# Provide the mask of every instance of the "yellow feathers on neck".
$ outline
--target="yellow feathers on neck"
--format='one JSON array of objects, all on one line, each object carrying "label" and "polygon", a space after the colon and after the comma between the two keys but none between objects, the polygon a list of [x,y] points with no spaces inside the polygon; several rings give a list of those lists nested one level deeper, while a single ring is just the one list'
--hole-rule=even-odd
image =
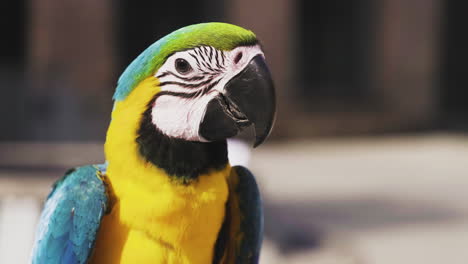
[{"label": "yellow feathers on neck", "polygon": [[[103,254],[95,254],[91,263],[178,263],[183,264],[190,263],[197,264],[211,263],[213,255],[213,248],[224,218],[226,201],[228,196],[227,178],[231,169],[229,165],[220,170],[212,170],[186,185],[175,181],[160,169],[140,155],[136,139],[142,116],[151,100],[159,91],[159,81],[155,77],[150,77],[139,84],[124,101],[116,101],[106,139],[105,148],[106,158],[108,162],[107,174],[116,198],[116,204],[111,214],[105,216],[95,245]],[[116,255],[119,251],[121,255]]]}]

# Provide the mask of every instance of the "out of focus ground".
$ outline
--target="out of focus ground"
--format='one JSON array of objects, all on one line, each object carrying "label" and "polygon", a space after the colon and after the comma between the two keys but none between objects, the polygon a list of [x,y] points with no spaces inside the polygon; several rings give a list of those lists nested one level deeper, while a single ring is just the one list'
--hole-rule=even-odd
[{"label": "out of focus ground", "polygon": [[[361,263],[366,264],[423,263],[428,264],[437,263],[466,264],[468,259],[468,154],[468,136],[439,134],[411,136],[333,139],[272,143],[253,150],[250,167],[257,177],[263,193],[265,206],[265,241],[261,263],[268,264],[287,263],[298,264]],[[26,263],[35,223],[40,209],[41,201],[48,191],[50,184],[64,172],[66,168],[90,162],[102,161],[102,153],[100,144],[0,144],[0,263]]]}]

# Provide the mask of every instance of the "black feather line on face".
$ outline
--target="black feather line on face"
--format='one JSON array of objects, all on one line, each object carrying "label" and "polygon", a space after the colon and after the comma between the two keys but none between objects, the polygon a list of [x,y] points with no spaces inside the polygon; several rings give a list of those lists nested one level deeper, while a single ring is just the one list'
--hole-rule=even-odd
[{"label": "black feather line on face", "polygon": [[199,91],[187,93],[179,92],[166,91],[162,91],[157,95],[161,96],[165,95],[174,96],[178,97],[185,98],[187,99],[196,97],[199,92]]},{"label": "black feather line on face", "polygon": [[200,49],[199,48],[195,48],[194,51],[195,52],[197,56],[201,56],[200,51]]},{"label": "black feather line on face", "polygon": [[213,52],[214,48],[210,46],[209,47],[210,51],[209,56],[210,63],[212,60],[213,56]]},{"label": "black feather line on face", "polygon": [[199,76],[187,77],[183,77],[176,74],[170,71],[167,71],[162,73],[159,75],[155,77],[160,78],[162,78],[168,75],[170,75],[175,76],[175,77],[185,81],[196,81],[201,80],[205,78],[204,76]]},{"label": "black feather line on face", "polygon": [[209,49],[207,48],[209,47],[203,46],[202,47],[205,54],[206,55],[208,56]]},{"label": "black feather line on face", "polygon": [[139,151],[142,157],[164,171],[170,176],[184,184],[188,184],[192,181],[197,179],[199,175],[205,174],[212,170],[220,170],[225,168],[228,164],[227,149],[227,144],[226,140],[211,142],[197,142],[174,138],[164,135],[152,122],[152,109],[153,105],[162,92],[159,92],[148,104],[147,109],[143,114],[137,134],[136,141],[139,147]]},{"label": "black feather line on face", "polygon": [[202,61],[201,62],[202,66],[206,68],[210,68],[208,63],[205,61],[205,57],[202,57]]},{"label": "black feather line on face", "polygon": [[225,69],[224,66],[220,65],[219,61],[220,53],[216,48],[215,52],[216,52],[215,58],[216,62],[216,67],[217,65],[218,69],[222,69],[223,71]]},{"label": "black feather line on face", "polygon": [[221,51],[221,57],[223,66],[225,63],[225,52],[223,51]]},{"label": "black feather line on face", "polygon": [[212,66],[208,64],[207,68],[211,71],[214,72],[215,70],[211,67]]},{"label": "black feather line on face", "polygon": [[165,86],[166,85],[176,85],[187,88],[197,88],[207,84],[211,82],[212,80],[212,78],[210,78],[206,80],[198,83],[187,83],[172,81],[168,81],[162,82],[158,85],[161,87]]},{"label": "black feather line on face", "polygon": [[203,94],[206,94],[208,92],[215,86],[219,83],[221,79],[219,79],[210,84],[206,87],[203,90]]},{"label": "black feather line on face", "polygon": [[197,56],[194,55],[190,53],[188,54],[195,59],[197,64],[198,68],[200,68],[200,63],[197,57]]}]

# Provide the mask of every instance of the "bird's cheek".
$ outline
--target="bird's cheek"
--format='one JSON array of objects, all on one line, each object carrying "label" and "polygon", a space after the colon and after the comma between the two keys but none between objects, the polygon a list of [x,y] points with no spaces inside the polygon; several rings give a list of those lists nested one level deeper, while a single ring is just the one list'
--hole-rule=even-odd
[{"label": "bird's cheek", "polygon": [[193,124],[197,122],[195,116],[196,112],[192,111],[193,107],[193,103],[184,99],[168,96],[159,97],[152,110],[152,123],[157,129],[166,135],[171,137],[189,140],[198,140],[198,135],[197,127]]}]

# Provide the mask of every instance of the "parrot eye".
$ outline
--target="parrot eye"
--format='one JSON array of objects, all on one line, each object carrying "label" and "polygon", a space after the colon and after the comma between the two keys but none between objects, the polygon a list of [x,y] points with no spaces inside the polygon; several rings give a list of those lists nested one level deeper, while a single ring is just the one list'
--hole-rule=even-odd
[{"label": "parrot eye", "polygon": [[188,62],[184,59],[179,58],[175,60],[175,67],[177,71],[181,74],[187,74],[192,71],[192,68]]},{"label": "parrot eye", "polygon": [[236,64],[241,60],[243,55],[242,52],[239,52],[236,56],[234,60],[235,65]]}]

